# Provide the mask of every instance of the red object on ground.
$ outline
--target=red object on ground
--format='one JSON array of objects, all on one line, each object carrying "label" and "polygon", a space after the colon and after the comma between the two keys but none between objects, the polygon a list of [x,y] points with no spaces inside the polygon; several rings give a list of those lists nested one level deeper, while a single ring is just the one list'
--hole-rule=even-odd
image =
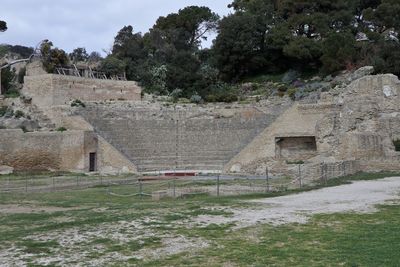
[{"label": "red object on ground", "polygon": [[196,173],[194,172],[181,172],[177,173],[172,172],[168,173],[165,173],[164,175],[169,177],[173,176],[180,177],[192,176],[196,176]]}]

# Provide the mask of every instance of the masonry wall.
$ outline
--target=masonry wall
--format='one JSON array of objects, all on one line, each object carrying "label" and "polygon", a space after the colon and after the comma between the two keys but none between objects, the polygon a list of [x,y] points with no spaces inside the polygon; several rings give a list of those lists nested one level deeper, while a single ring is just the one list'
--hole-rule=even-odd
[{"label": "masonry wall", "polygon": [[122,100],[137,101],[141,99],[141,89],[136,82],[130,81],[122,81],[106,80],[82,78],[83,77],[68,76],[52,74],[42,74],[44,75],[26,76],[24,82],[24,87],[23,91],[25,95],[32,97],[32,103],[41,107],[45,107],[69,104],[72,101],[78,99],[82,101],[93,101]]},{"label": "masonry wall", "polygon": [[78,131],[54,132],[33,132],[25,133],[21,130],[0,130],[0,165],[12,166],[16,170],[50,170],[73,171],[88,171],[89,165],[89,153],[97,153],[97,138],[94,133],[90,132]]},{"label": "masonry wall", "polygon": [[208,111],[200,107],[185,107],[181,110],[172,108],[153,109],[146,107],[114,107],[103,105],[93,105],[82,109],[78,112],[94,127],[96,132],[116,148],[137,166],[139,171],[170,170],[176,169],[181,170],[222,170],[224,165],[267,126],[272,123],[281,112],[267,114],[255,108],[245,107],[239,109],[217,108]]},{"label": "masonry wall", "polygon": [[292,137],[311,136],[315,136],[315,128],[319,120],[330,106],[320,105],[302,105],[296,104],[287,110],[270,125],[266,128],[255,138],[250,143],[225,165],[224,170],[227,172],[248,172],[255,171],[260,161],[264,161],[269,159],[276,160],[276,137],[284,137],[288,138]]}]

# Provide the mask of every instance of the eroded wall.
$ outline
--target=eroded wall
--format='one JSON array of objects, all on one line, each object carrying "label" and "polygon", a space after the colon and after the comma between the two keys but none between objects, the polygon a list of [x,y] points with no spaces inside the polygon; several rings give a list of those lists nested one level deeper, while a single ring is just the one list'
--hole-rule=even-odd
[{"label": "eroded wall", "polygon": [[141,89],[136,82],[130,81],[119,81],[109,80],[91,79],[72,76],[68,76],[52,74],[40,74],[42,75],[29,76],[25,76],[24,81],[24,86],[23,91],[24,95],[32,97],[32,103],[38,106],[47,108],[52,106],[65,105],[69,105],[71,101],[78,99],[84,102],[89,101],[123,100],[136,101],[141,100]]},{"label": "eroded wall", "polygon": [[12,166],[16,170],[51,170],[74,171],[82,171],[87,172],[89,168],[89,153],[97,153],[98,140],[95,134],[91,132],[77,131],[55,132],[31,132],[25,133],[21,130],[0,130],[0,165]]},{"label": "eroded wall", "polygon": [[176,169],[181,170],[222,170],[224,165],[266,127],[274,121],[278,115],[288,108],[290,103],[274,106],[269,104],[267,108],[259,107],[221,105],[219,106],[211,105],[204,107],[194,105],[170,107],[147,105],[122,106],[117,104],[111,105],[90,105],[77,111],[94,127],[95,131],[116,148],[138,167],[139,171],[170,170]]},{"label": "eroded wall", "polygon": [[[339,87],[321,95],[321,99],[318,103],[305,105],[299,104],[288,110],[251,142],[224,167],[227,172],[248,172],[252,173],[265,170],[266,165],[283,173],[293,168],[284,161],[293,158],[305,160],[304,169],[311,175],[315,175],[314,179],[319,179],[321,170],[310,171],[320,164],[334,164],[338,162],[357,162],[351,166],[352,172],[359,170],[367,171],[400,170],[400,152],[395,151],[393,140],[399,139],[400,131],[400,82],[396,76],[390,74],[382,75],[366,76],[352,82],[346,87]],[[317,150],[314,157],[304,151],[303,146],[294,142],[288,143],[290,149],[283,154],[279,151],[280,147],[276,143],[277,138],[287,138],[296,137],[315,136]]]}]

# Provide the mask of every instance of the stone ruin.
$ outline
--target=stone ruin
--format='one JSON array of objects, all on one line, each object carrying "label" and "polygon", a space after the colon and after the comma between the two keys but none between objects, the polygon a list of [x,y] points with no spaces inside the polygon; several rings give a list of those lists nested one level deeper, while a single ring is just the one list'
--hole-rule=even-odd
[{"label": "stone ruin", "polygon": [[[310,180],[335,177],[354,173],[360,171],[395,171],[400,169],[400,152],[396,151],[394,143],[400,139],[400,82],[396,76],[390,74],[380,75],[369,75],[373,70],[369,67],[365,67],[348,76],[334,88],[319,95],[317,101],[310,103],[299,101],[294,102],[287,98],[272,97],[253,104],[209,104],[205,105],[183,104],[170,105],[165,103],[141,100],[141,89],[135,82],[121,81],[110,81],[41,73],[35,65],[28,68],[22,95],[32,100],[30,104],[41,111],[54,125],[53,129],[24,133],[19,130],[0,129],[0,165],[7,165],[19,170],[41,169],[75,171],[97,171],[105,173],[178,171],[194,171],[254,174],[274,173],[296,177],[298,169],[296,163],[301,165],[303,176]],[[70,103],[77,100],[85,104],[72,107]],[[67,130],[63,132],[54,131],[61,126]]]}]

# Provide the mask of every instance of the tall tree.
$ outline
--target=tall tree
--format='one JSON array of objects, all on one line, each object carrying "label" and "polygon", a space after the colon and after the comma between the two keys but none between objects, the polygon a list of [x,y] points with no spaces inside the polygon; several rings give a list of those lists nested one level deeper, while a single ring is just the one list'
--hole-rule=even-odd
[{"label": "tall tree", "polygon": [[69,61],[67,54],[64,50],[57,48],[53,48],[53,43],[50,41],[46,41],[41,44],[41,48],[42,60],[44,67],[48,73],[52,73],[54,72],[56,67],[64,66],[68,65]]},{"label": "tall tree", "polygon": [[4,21],[0,20],[0,32],[3,32],[7,30],[7,23]]},{"label": "tall tree", "polygon": [[75,63],[78,62],[83,61],[87,61],[89,57],[88,53],[87,53],[85,48],[81,47],[77,47],[79,48],[74,49],[72,53],[69,54],[70,59]]},{"label": "tall tree", "polygon": [[196,48],[200,45],[201,41],[207,39],[207,34],[216,30],[219,17],[216,13],[214,13],[207,7],[190,6],[180,10],[176,13],[169,14],[168,16],[159,18],[153,28],[154,29],[159,29],[163,36],[168,42],[173,44],[179,50],[186,50]]}]

